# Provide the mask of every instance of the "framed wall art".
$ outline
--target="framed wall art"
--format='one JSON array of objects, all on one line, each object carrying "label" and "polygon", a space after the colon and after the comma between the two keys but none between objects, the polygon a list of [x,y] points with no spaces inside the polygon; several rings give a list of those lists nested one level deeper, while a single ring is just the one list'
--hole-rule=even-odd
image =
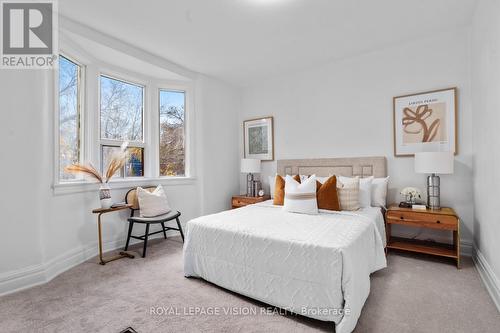
[{"label": "framed wall art", "polygon": [[450,151],[457,153],[457,109],[456,88],[449,88],[447,89],[437,90],[415,94],[394,97],[393,101],[394,135],[394,153],[396,157],[403,156],[412,156],[417,152]]},{"label": "framed wall art", "polygon": [[243,121],[244,139],[244,157],[258,159],[265,161],[269,161],[274,160],[274,142],[273,121],[273,117],[262,117],[262,118],[247,120]]}]

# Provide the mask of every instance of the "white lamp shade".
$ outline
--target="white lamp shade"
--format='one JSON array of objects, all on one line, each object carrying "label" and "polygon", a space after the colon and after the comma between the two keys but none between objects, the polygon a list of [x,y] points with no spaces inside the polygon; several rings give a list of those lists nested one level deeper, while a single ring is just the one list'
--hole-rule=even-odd
[{"label": "white lamp shade", "polygon": [[434,173],[439,174],[452,174],[454,171],[454,152],[421,152],[419,153],[415,153],[415,160],[414,164],[416,173],[421,173],[430,174]]},{"label": "white lamp shade", "polygon": [[261,169],[261,160],[257,159],[241,159],[241,172],[244,173],[260,173]]}]

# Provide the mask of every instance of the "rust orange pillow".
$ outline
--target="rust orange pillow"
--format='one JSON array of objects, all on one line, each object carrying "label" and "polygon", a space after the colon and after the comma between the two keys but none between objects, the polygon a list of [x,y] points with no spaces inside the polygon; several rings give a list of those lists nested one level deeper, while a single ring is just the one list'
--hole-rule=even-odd
[{"label": "rust orange pillow", "polygon": [[337,192],[337,181],[336,176],[331,176],[322,184],[318,181],[316,182],[317,188],[317,192],[316,194],[317,198],[318,208],[328,210],[341,211],[340,204]]},{"label": "rust orange pillow", "polygon": [[[275,189],[273,203],[275,205],[284,205],[285,187],[285,182],[284,178],[279,175],[276,175],[275,180]],[[300,176],[296,174],[293,178],[298,182],[300,183]]]}]

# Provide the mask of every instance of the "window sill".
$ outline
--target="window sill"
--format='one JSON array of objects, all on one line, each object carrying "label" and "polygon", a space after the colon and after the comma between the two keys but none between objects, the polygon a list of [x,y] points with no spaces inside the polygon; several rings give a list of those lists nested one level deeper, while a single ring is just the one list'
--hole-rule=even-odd
[{"label": "window sill", "polygon": [[[140,186],[152,186],[160,184],[162,185],[169,186],[192,185],[196,183],[196,177],[170,177],[148,178],[140,178],[123,179],[115,180],[111,180],[109,183],[111,189],[128,189]],[[97,191],[99,188],[101,183],[85,181],[78,181],[74,182],[66,182],[54,184],[52,187],[54,195],[59,195]]]}]

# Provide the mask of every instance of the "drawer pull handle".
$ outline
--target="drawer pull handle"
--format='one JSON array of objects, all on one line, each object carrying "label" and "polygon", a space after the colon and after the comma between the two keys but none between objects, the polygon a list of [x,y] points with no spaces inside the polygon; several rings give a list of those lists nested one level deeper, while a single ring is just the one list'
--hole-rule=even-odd
[{"label": "drawer pull handle", "polygon": [[438,219],[437,222],[439,225],[441,223]]},{"label": "drawer pull handle", "polygon": [[[418,223],[422,222],[421,220],[409,219],[405,219],[404,217],[400,217],[400,219],[399,220],[403,222]],[[398,220],[397,217],[388,217],[389,220]]]}]

